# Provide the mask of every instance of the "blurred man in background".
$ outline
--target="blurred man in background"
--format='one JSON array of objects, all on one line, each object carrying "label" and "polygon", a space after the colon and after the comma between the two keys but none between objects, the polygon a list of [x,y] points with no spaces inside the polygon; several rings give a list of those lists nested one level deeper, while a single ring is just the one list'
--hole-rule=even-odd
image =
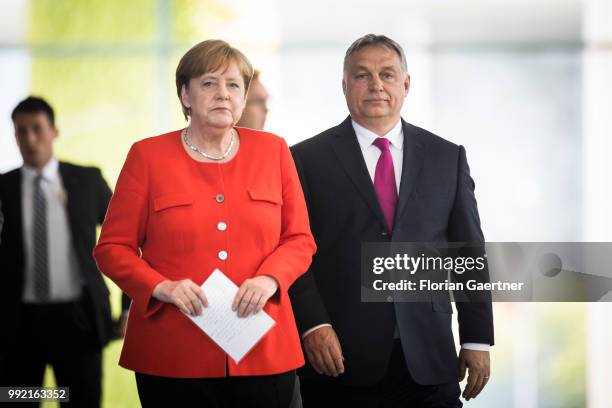
[{"label": "blurred man in background", "polygon": [[250,128],[258,130],[263,130],[265,123],[268,111],[267,103],[269,96],[265,88],[260,80],[260,72],[256,70],[249,88],[246,105],[244,109],[241,117],[237,124],[237,126]]},{"label": "blurred man in background", "polygon": [[[237,123],[237,126],[251,128],[257,130],[264,130],[266,120],[268,111],[267,102],[269,98],[269,94],[261,82],[260,77],[260,71],[255,70],[248,92],[246,105],[240,119]],[[300,389],[299,379],[296,375],[296,381],[292,400],[290,408],[302,408],[302,403]]]},{"label": "blurred man in background", "polygon": [[96,226],[102,223],[112,193],[98,168],[84,167],[58,161],[53,152],[53,145],[58,135],[52,107],[42,98],[28,97],[17,105],[12,114],[17,143],[24,162],[23,166],[0,176],[0,198],[5,219],[0,248],[0,267],[3,291],[0,300],[0,307],[4,314],[4,330],[0,342],[0,386],[41,386],[46,365],[52,364],[58,387],[69,387],[70,406],[99,407],[101,398],[102,349],[116,334],[116,327],[111,317],[109,293],[92,257],[92,251],[96,241]]}]

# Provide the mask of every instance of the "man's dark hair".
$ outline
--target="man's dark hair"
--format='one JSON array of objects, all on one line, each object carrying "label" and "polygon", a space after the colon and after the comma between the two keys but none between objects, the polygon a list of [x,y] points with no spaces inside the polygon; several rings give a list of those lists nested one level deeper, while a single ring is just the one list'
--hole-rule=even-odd
[{"label": "man's dark hair", "polygon": [[11,116],[13,122],[18,114],[27,113],[37,113],[41,112],[45,114],[48,118],[52,126],[55,126],[54,117],[54,112],[51,106],[42,98],[34,96],[30,96],[20,102],[14,109]]},{"label": "man's dark hair", "polygon": [[351,56],[363,48],[370,46],[384,47],[396,52],[400,59],[402,70],[407,73],[407,61],[402,47],[395,41],[383,35],[367,34],[355,40],[347,50],[344,59],[343,71],[346,73],[348,68],[348,62]]}]

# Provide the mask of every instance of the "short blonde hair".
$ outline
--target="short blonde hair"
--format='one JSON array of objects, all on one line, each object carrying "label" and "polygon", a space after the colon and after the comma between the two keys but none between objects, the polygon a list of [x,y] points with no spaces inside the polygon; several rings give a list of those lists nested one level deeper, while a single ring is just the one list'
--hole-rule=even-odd
[{"label": "short blonde hair", "polygon": [[246,96],[254,72],[251,63],[242,52],[222,40],[207,40],[194,45],[181,59],[176,70],[176,82],[177,92],[186,121],[189,114],[189,109],[183,105],[181,97],[182,86],[187,87],[191,79],[199,77],[206,73],[215,72],[221,68],[226,67],[232,62],[237,64],[244,82]]}]

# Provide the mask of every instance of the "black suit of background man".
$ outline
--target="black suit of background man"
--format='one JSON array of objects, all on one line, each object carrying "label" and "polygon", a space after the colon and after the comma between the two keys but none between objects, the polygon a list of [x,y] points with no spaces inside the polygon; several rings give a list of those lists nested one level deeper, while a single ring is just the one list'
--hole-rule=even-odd
[{"label": "black suit of background man", "polygon": [[[39,303],[23,302],[26,256],[22,208],[22,168],[0,175],[0,199],[5,220],[1,234],[0,255],[0,276],[2,280],[0,307],[4,314],[3,331],[0,341],[0,386],[40,386],[46,364],[52,364],[58,385],[70,388],[70,406],[94,407],[100,405],[102,370],[101,350],[107,343],[118,335],[116,323],[112,319],[108,290],[91,254],[96,242],[96,229],[103,221],[112,193],[98,168],[79,166],[59,161],[58,171],[65,195],[65,208],[71,242],[77,261],[78,274],[82,286],[80,298],[70,302],[54,301]],[[30,97],[18,105],[13,114],[17,140],[25,163],[34,168],[42,168],[52,157],[52,144],[57,135],[50,106],[43,99]],[[124,296],[123,302],[126,306],[130,300]],[[50,240],[59,238],[50,236]]]}]

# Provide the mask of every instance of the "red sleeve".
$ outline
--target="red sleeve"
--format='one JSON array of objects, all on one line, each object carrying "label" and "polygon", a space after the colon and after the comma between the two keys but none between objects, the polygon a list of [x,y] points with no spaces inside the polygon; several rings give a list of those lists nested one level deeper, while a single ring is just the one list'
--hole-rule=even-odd
[{"label": "red sleeve", "polygon": [[140,255],[140,248],[145,240],[149,210],[149,165],[137,142],[131,147],[121,172],[103,224],[99,241],[94,251],[94,256],[100,270],[120,287],[131,299],[136,309],[146,317],[150,316],[161,307],[161,303],[152,297],[153,289],[166,278],[152,268]]},{"label": "red sleeve", "polygon": [[268,275],[274,277],[279,285],[279,291],[283,297],[293,282],[309,268],[312,258],[316,250],[316,245],[310,230],[307,208],[295,165],[288,147],[285,141],[281,140],[280,148],[282,188],[281,233],[279,246],[263,261],[255,275]]}]

